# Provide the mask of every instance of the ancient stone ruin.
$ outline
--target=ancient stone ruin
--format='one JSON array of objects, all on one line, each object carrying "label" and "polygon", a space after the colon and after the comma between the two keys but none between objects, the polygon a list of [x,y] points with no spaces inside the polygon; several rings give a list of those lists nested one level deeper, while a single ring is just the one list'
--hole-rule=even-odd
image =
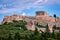
[{"label": "ancient stone ruin", "polygon": [[[26,21],[28,24],[26,26],[28,30],[35,30],[35,23],[39,22],[37,23],[43,25],[44,25],[48,24],[49,28],[49,29],[52,33],[52,29],[53,25],[57,24],[56,25],[58,28],[60,26],[59,22],[60,24],[60,18],[56,18],[56,22],[55,19],[55,18],[51,16],[49,16],[49,14],[47,12],[43,11],[37,11],[36,14],[36,16],[29,16],[17,15],[5,16],[2,23],[3,25],[5,22],[9,22],[8,23],[13,21],[11,20],[18,20],[16,21],[22,20]],[[39,31],[40,29],[44,31],[46,29],[44,28],[38,28]]]}]

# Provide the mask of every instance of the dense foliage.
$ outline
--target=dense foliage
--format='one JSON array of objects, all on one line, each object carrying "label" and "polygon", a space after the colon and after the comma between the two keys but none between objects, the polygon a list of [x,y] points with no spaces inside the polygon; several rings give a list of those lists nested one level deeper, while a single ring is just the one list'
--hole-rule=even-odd
[{"label": "dense foliage", "polygon": [[[36,27],[35,30],[36,31],[30,31],[32,30],[28,31],[25,26],[27,23],[26,22],[22,20],[18,21],[13,20],[13,22],[11,23],[7,23],[7,22],[2,25],[0,25],[0,40],[60,40],[60,32],[56,33],[55,34],[54,29],[52,33],[50,33],[48,28],[48,24],[44,27],[46,27],[46,32],[43,32],[41,29],[41,33],[39,32],[38,31]],[[36,24],[38,27],[41,26],[41,25]],[[44,26],[42,26],[42,27],[43,27]],[[55,26],[54,27],[55,29]]]}]

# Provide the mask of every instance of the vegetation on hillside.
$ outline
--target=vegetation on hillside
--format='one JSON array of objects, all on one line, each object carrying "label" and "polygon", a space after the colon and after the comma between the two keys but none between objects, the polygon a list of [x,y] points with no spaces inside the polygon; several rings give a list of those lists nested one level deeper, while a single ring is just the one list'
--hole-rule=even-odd
[{"label": "vegetation on hillside", "polygon": [[[28,31],[25,26],[25,25],[28,23],[22,20],[18,21],[13,20],[13,22],[12,23],[8,23],[6,22],[2,25],[0,25],[0,40],[60,40],[60,32],[55,33],[53,29],[53,31],[54,32],[50,33],[48,28],[48,24],[45,26],[36,24],[37,27],[45,27],[46,29],[46,31],[44,33],[41,29],[41,33],[39,32],[38,31],[36,27],[35,30],[36,31],[30,31],[32,30]],[[55,27],[54,26],[54,28],[55,28]]]}]

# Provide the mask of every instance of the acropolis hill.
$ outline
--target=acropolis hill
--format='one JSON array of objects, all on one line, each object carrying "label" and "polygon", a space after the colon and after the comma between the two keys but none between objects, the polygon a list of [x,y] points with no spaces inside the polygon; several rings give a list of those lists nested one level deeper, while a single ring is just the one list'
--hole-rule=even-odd
[{"label": "acropolis hill", "polygon": [[[3,24],[6,22],[12,22],[14,20],[18,20],[16,21],[23,20],[27,22],[26,28],[27,27],[28,30],[35,30],[35,25],[34,24],[38,22],[38,24],[44,25],[48,24],[50,31],[52,31],[52,29],[53,25],[57,24],[56,25],[58,28],[60,25],[60,18],[56,18],[56,22],[55,19],[55,18],[51,16],[49,16],[49,14],[47,12],[43,11],[37,11],[36,14],[36,16],[29,16],[31,17],[27,16],[17,15],[5,16],[2,23]],[[40,28],[44,31],[46,29],[42,28]],[[40,30],[39,27],[38,30]]]}]

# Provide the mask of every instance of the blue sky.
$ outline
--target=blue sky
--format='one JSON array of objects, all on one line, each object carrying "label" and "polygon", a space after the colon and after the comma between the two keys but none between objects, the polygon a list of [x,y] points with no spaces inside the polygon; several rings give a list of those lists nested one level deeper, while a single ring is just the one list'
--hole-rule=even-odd
[{"label": "blue sky", "polygon": [[15,14],[23,15],[23,14],[27,16],[35,16],[35,12],[38,11],[45,11],[49,13],[49,15],[53,16],[53,14],[56,14],[59,18],[60,16],[60,0],[0,0],[0,23],[1,23],[5,15],[6,16],[7,16]]}]

